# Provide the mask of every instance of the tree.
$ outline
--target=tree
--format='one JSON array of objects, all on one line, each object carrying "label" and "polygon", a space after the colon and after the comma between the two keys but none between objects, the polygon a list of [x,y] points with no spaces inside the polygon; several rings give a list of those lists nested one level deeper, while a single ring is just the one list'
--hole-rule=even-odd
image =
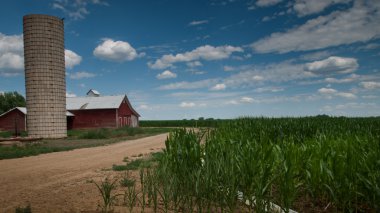
[{"label": "tree", "polygon": [[8,92],[0,93],[0,114],[1,114],[15,107],[24,107],[26,106],[26,102],[24,97],[15,91],[13,92]]}]

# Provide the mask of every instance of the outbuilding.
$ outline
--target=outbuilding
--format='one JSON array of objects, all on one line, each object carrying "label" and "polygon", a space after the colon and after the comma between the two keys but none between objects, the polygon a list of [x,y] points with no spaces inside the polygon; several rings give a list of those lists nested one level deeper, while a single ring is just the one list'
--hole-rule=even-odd
[{"label": "outbuilding", "polygon": [[[24,107],[15,107],[4,113],[0,115],[0,130],[3,131],[8,131],[17,132],[26,131],[26,123],[27,109]],[[72,118],[74,115],[66,110],[66,115],[68,120]]]}]

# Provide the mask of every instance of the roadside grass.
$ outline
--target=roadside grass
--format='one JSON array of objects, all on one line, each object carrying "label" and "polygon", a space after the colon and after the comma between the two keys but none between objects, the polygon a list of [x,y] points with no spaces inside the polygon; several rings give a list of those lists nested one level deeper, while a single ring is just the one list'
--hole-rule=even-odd
[{"label": "roadside grass", "polygon": [[[123,141],[136,139],[155,135],[163,133],[170,132],[174,128],[135,128],[132,130],[130,130],[134,128],[127,128],[123,127],[118,129],[108,129],[86,130],[72,130],[68,131],[68,138],[64,139],[45,139],[38,142],[30,143],[26,143],[22,146],[0,146],[0,160],[5,159],[18,158],[28,156],[32,156],[47,153],[71,150],[81,148],[86,148],[91,147],[102,146],[119,142]],[[97,131],[102,132],[97,134]]]}]

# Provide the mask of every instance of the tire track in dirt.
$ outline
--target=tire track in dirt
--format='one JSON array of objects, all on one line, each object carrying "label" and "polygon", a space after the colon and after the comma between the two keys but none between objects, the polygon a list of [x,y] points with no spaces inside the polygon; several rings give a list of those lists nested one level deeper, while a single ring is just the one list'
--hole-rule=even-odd
[{"label": "tire track in dirt", "polygon": [[120,164],[125,156],[130,157],[134,155],[145,154],[164,148],[167,134],[161,134],[159,135],[122,142],[110,145],[98,147],[78,149],[70,151],[44,154],[38,156],[34,156],[15,159],[0,160],[0,212],[14,212],[17,206],[25,206],[30,202],[33,212],[77,212],[85,210],[95,210],[99,200],[99,195],[94,185],[89,180],[99,180],[106,176],[108,172],[103,169],[110,168],[114,164]]}]

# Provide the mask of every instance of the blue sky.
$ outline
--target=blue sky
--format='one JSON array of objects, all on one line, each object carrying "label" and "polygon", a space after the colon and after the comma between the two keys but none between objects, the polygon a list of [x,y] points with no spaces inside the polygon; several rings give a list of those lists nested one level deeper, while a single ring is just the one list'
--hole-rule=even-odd
[{"label": "blue sky", "polygon": [[352,116],[380,116],[380,1],[321,0],[197,0],[112,1],[100,0],[51,0],[27,0],[1,1],[0,14],[0,92],[15,91],[25,95],[23,61],[22,16],[28,14],[47,14],[65,18],[65,49],[67,84],[67,96],[83,96],[91,87],[104,95],[127,94],[134,108],[142,115],[141,119],[186,119],[202,117],[231,118],[242,116],[304,116],[322,114]]}]

